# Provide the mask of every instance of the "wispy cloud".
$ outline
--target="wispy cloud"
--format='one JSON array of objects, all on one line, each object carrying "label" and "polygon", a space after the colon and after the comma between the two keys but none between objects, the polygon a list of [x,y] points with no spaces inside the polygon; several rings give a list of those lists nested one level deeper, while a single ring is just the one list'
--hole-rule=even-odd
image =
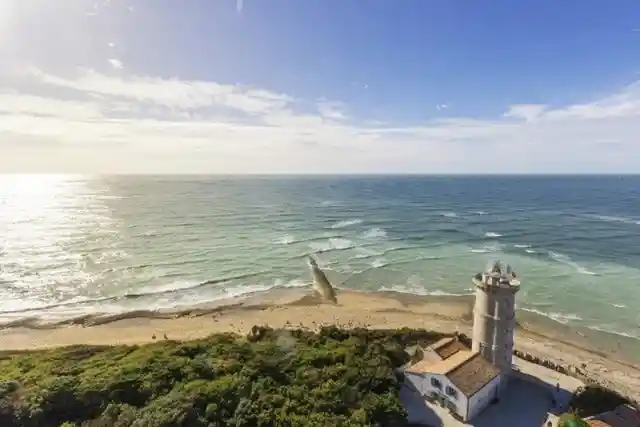
[{"label": "wispy cloud", "polygon": [[236,0],[236,9],[237,13],[241,13],[243,9],[243,0]]},{"label": "wispy cloud", "polygon": [[439,112],[440,111],[448,109],[448,105],[446,104],[438,104],[437,106],[436,104],[436,108]]},{"label": "wispy cloud", "polygon": [[122,61],[119,60],[115,58],[110,58],[112,59],[108,59],[108,61],[113,68],[119,70],[123,69],[124,66],[123,65]]},{"label": "wispy cloud", "polygon": [[329,101],[324,99],[317,102],[317,108],[319,113],[323,118],[331,120],[343,120],[347,119],[345,112],[346,107],[343,103],[334,101]]},{"label": "wispy cloud", "polygon": [[78,70],[74,75],[59,75],[32,68],[23,72],[14,87],[0,88],[0,171],[139,172],[227,172],[231,173],[314,172],[496,172],[494,158],[501,158],[500,172],[638,171],[640,166],[637,156],[637,136],[640,132],[640,84],[635,84],[599,100],[557,108],[533,104],[506,106],[503,116],[487,120],[455,116],[416,123],[399,125],[353,116],[345,103],[327,99],[311,102],[285,94],[259,88],[204,81],[138,76],[122,70],[113,76],[89,69]]},{"label": "wispy cloud", "polygon": [[544,105],[530,104],[521,104],[519,105],[514,105],[510,106],[508,110],[503,114],[503,117],[523,119],[529,122],[536,120],[544,111],[546,107]]}]

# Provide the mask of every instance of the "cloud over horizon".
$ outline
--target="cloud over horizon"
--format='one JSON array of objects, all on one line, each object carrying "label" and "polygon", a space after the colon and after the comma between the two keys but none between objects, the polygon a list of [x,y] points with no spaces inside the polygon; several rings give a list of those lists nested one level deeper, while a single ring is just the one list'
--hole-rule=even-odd
[{"label": "cloud over horizon", "polygon": [[5,155],[0,163],[3,172],[37,171],[50,172],[144,173],[347,173],[489,173],[572,172],[572,163],[597,173],[614,163],[620,172],[632,172],[637,165],[630,159],[638,147],[637,136],[640,132],[640,86],[636,83],[602,99],[560,108],[549,108],[543,105],[508,105],[503,116],[492,120],[452,117],[396,126],[373,126],[349,117],[345,103],[323,99],[309,103],[291,96],[259,88],[128,74],[119,69],[117,75],[100,73],[90,69],[79,69],[71,76],[65,77],[30,68],[20,73],[18,89],[4,88],[0,92],[0,146]]}]

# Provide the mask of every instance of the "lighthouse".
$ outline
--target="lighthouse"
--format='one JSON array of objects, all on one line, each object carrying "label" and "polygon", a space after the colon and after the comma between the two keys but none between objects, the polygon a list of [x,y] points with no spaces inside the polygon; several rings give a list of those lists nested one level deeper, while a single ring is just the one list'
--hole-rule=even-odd
[{"label": "lighthouse", "polygon": [[505,386],[511,370],[516,321],[515,314],[515,297],[520,287],[520,283],[511,267],[497,261],[490,264],[485,272],[475,275],[472,281],[475,287],[474,321],[473,325],[472,350],[479,353],[499,369],[502,377],[501,388]]}]

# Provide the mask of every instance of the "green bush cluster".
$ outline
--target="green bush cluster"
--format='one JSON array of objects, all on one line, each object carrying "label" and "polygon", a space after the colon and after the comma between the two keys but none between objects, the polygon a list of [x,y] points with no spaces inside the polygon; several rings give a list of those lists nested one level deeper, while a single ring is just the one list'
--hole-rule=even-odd
[{"label": "green bush cluster", "polygon": [[583,420],[580,416],[572,412],[567,413],[563,414],[559,417],[557,425],[559,427],[588,427],[587,422]]},{"label": "green bush cluster", "polygon": [[206,339],[188,342],[165,341],[139,346],[76,346],[52,350],[0,354],[0,427],[121,427],[316,426],[406,426],[406,414],[399,399],[399,382],[394,369],[409,360],[403,348],[417,343],[428,344],[444,336],[435,332],[415,330],[343,330],[333,327],[323,329],[318,333],[255,327],[246,338],[228,334],[217,334]]},{"label": "green bush cluster", "polygon": [[610,411],[621,405],[632,403],[616,391],[595,384],[591,384],[577,389],[573,395],[570,404],[571,411],[579,416],[586,417]]}]

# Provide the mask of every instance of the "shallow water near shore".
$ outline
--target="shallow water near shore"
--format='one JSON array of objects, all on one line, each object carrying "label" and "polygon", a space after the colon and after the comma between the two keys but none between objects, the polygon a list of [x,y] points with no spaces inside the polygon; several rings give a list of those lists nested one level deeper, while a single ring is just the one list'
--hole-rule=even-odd
[{"label": "shallow water near shore", "polygon": [[392,291],[408,294],[464,297],[472,292],[470,278],[496,258],[512,264],[523,282],[518,298],[519,318],[583,334],[586,339],[626,353],[640,354],[636,345],[640,336],[640,211],[640,177],[122,177],[24,176],[0,176],[0,323],[25,324],[53,323],[86,316],[155,310],[176,311],[199,305],[233,301],[274,289],[292,289],[309,284],[304,256],[312,253],[334,283],[343,288],[375,292]]}]

